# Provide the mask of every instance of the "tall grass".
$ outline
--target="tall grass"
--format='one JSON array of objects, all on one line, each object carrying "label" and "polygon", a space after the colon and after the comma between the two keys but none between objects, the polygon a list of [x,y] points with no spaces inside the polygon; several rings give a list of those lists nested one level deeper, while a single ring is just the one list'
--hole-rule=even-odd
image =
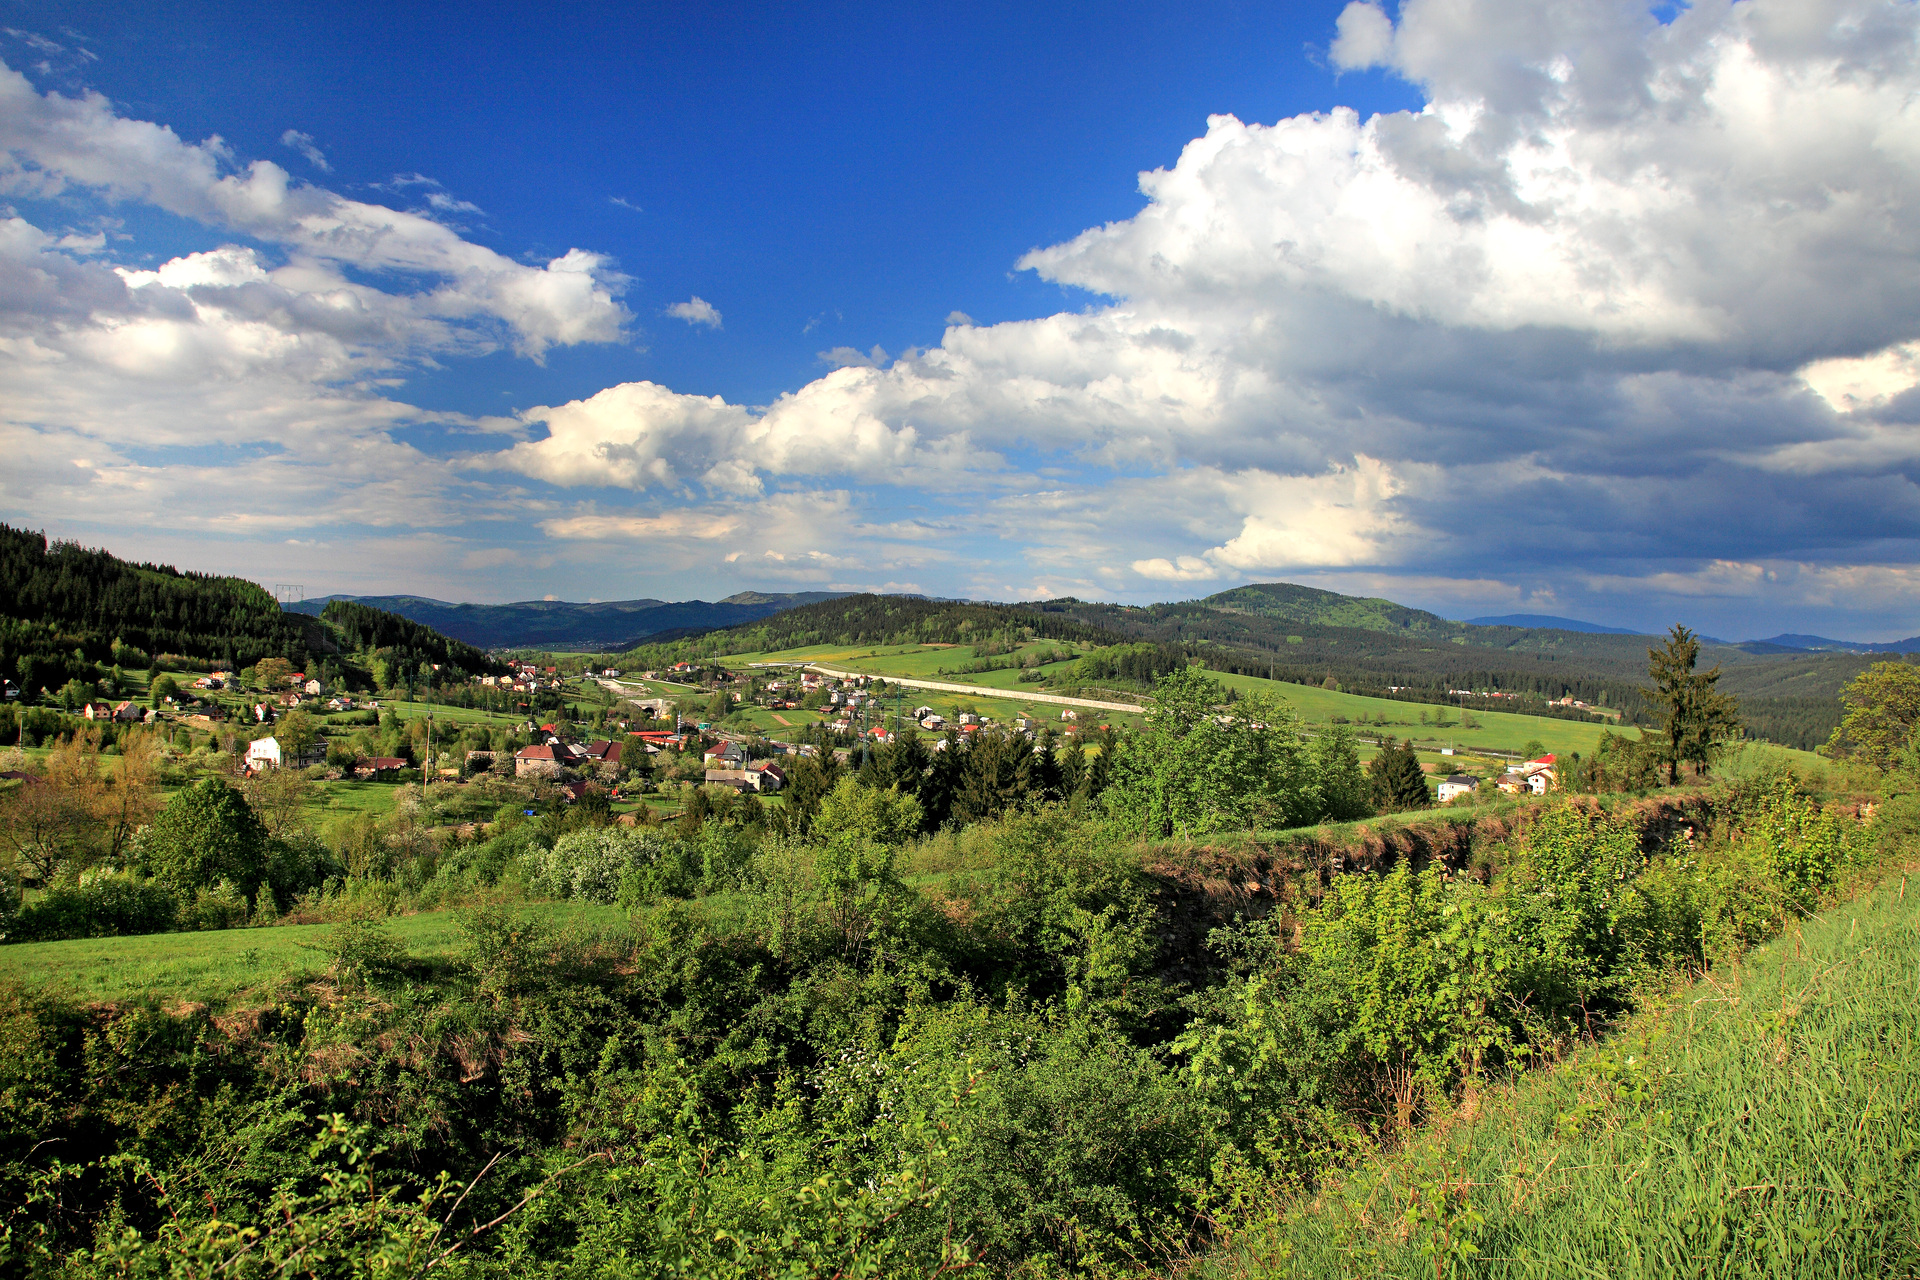
[{"label": "tall grass", "polygon": [[1277,1208],[1199,1270],[1208,1275],[1474,1277],[1920,1277],[1920,887],[1899,879],[1803,925],[1641,1016],[1628,1031],[1517,1084],[1468,1097],[1403,1150],[1323,1186],[1313,1199]]}]

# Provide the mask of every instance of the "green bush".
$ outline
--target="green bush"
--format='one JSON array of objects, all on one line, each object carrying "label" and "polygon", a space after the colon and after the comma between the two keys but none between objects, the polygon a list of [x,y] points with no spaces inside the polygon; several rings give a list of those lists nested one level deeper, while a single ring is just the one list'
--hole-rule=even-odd
[{"label": "green bush", "polygon": [[4,942],[21,942],[158,933],[174,929],[180,908],[173,894],[162,884],[125,876],[103,876],[83,884],[55,886],[20,910],[5,926]]}]

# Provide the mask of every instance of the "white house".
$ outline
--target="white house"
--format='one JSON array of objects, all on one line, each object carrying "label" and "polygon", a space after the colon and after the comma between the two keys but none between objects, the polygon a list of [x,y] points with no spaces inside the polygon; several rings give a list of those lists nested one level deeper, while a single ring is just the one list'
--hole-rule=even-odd
[{"label": "white house", "polygon": [[1438,799],[1443,805],[1465,795],[1472,794],[1477,788],[1478,780],[1471,776],[1456,774],[1443,779],[1438,783]]},{"label": "white house", "polygon": [[277,768],[282,766],[283,761],[281,747],[276,738],[270,736],[251,742],[247,752],[247,766],[251,769]]}]

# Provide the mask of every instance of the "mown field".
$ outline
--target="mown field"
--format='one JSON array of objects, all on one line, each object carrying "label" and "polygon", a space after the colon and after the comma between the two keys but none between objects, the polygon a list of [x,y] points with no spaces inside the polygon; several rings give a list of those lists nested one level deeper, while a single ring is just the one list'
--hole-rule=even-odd
[{"label": "mown field", "polygon": [[[314,924],[16,944],[0,948],[0,982],[12,981],[70,998],[106,1002],[151,996],[169,1002],[195,1002],[217,1007],[243,1001],[248,992],[276,985],[292,972],[324,970],[328,962],[320,946],[332,926]],[[385,923],[412,955],[429,959],[448,953],[457,938],[453,911],[440,911],[393,917]],[[560,924],[593,929],[625,929],[628,915],[619,908],[581,901],[529,904],[524,910]]]},{"label": "mown field", "polygon": [[1309,1202],[1271,1206],[1197,1274],[1215,1278],[1283,1276],[1520,1277],[1912,1277],[1920,1271],[1920,899],[1899,876],[1858,899],[1792,926],[1787,935],[1666,998],[1614,1035],[1517,1084],[1466,1097],[1399,1153],[1332,1180]]}]

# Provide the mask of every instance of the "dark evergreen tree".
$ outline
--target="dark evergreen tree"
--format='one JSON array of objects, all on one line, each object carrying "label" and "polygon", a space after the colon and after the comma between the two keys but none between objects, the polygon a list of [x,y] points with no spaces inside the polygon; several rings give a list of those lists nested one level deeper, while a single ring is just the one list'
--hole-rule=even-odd
[{"label": "dark evergreen tree", "polygon": [[1368,765],[1367,775],[1376,812],[1387,813],[1430,807],[1432,799],[1411,742],[1411,739],[1398,744],[1389,741]]},{"label": "dark evergreen tree", "polygon": [[1655,707],[1661,731],[1662,760],[1669,785],[1676,784],[1681,764],[1692,764],[1704,776],[1726,741],[1738,736],[1740,725],[1737,702],[1715,688],[1722,674],[1719,665],[1706,672],[1695,672],[1700,648],[1697,637],[1683,625],[1672,626],[1665,646],[1649,649],[1649,674],[1654,687],[1646,692],[1647,700]]}]

